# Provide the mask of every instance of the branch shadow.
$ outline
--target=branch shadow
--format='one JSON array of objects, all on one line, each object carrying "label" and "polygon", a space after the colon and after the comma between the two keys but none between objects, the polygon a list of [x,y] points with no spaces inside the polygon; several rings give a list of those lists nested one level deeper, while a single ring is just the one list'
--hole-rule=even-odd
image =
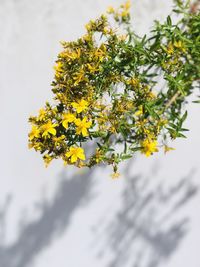
[{"label": "branch shadow", "polygon": [[[182,213],[185,209],[187,203],[197,194],[198,190],[192,179],[194,172],[190,172],[187,176],[181,178],[172,185],[166,186],[164,181],[157,184],[152,184],[152,173],[148,178],[140,174],[134,175],[132,173],[133,162],[130,160],[126,167],[126,174],[124,186],[120,193],[122,204],[114,215],[96,231],[94,238],[99,240],[100,248],[97,248],[99,261],[109,250],[111,256],[104,266],[111,267],[158,267],[163,261],[167,261],[177,250],[188,231],[189,223],[189,219],[187,214]],[[70,221],[75,212],[81,207],[89,204],[96,196],[94,190],[94,179],[91,179],[96,175],[95,168],[84,173],[70,176],[64,170],[60,176],[60,182],[54,197],[51,201],[42,200],[40,203],[41,215],[35,220],[22,222],[21,229],[17,238],[12,244],[6,245],[3,241],[4,231],[6,224],[6,213],[13,196],[9,196],[5,201],[3,207],[0,207],[0,236],[2,240],[0,243],[0,266],[5,267],[27,267],[46,248],[57,238],[61,236],[67,229],[70,225]],[[155,166],[151,172],[158,173]]]},{"label": "branch shadow", "polygon": [[[61,235],[66,230],[70,223],[70,220],[76,209],[87,203],[94,197],[92,190],[94,182],[92,178],[94,174],[94,170],[90,170],[80,175],[74,175],[69,179],[67,174],[64,170],[61,174],[60,179],[61,181],[54,198],[51,202],[43,201],[40,203],[41,215],[38,219],[30,222],[23,222],[17,239],[13,244],[6,246],[0,243],[0,266],[5,267],[22,267],[29,266],[30,264],[40,252],[48,246],[56,237]],[[0,226],[4,227],[4,223],[6,214],[6,209],[8,205],[6,200],[6,202],[0,213]]]},{"label": "branch shadow", "polygon": [[121,195],[122,204],[117,213],[112,216],[100,230],[96,231],[95,239],[100,239],[99,243],[101,243],[96,255],[100,260],[108,256],[110,260],[106,267],[155,267],[159,266],[173,255],[179,247],[189,230],[189,223],[190,221],[185,208],[189,201],[197,194],[198,190],[197,186],[193,181],[194,171],[189,172],[186,176],[179,179],[171,185],[166,185],[163,181],[157,184],[152,183],[153,179],[152,175],[146,178],[139,175],[132,175],[130,165],[126,170],[126,182]]}]

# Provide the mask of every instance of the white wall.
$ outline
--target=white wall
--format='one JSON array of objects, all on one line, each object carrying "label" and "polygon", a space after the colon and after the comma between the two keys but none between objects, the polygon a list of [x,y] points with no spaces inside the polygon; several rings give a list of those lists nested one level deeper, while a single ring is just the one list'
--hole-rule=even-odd
[{"label": "white wall", "polygon": [[[0,139],[1,145],[0,164],[0,267],[103,267],[180,267],[200,267],[199,247],[200,243],[200,210],[199,206],[200,196],[198,191],[200,183],[199,154],[200,142],[199,105],[189,105],[189,117],[186,126],[191,129],[187,139],[176,141],[173,145],[177,149],[165,156],[161,152],[149,159],[141,156],[121,166],[122,178],[115,180],[110,179],[110,168],[97,168],[82,171],[70,167],[64,168],[61,162],[55,162],[46,169],[39,154],[27,149],[27,136],[29,129],[27,121],[30,114],[35,114],[46,100],[50,100],[52,96],[50,84],[53,77],[53,64],[60,49],[59,40],[71,40],[84,33],[83,25],[100,14],[111,4],[117,6],[124,1],[116,0],[56,0],[0,0],[0,96],[1,100],[0,111]],[[171,9],[171,1],[157,0],[135,0],[132,9],[134,26],[138,33],[146,32],[154,19],[164,19]]]}]

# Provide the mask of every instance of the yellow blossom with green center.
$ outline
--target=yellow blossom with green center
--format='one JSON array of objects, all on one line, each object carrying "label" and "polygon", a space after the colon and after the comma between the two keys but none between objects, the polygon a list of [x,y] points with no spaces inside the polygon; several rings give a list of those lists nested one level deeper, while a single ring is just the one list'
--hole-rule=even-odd
[{"label": "yellow blossom with green center", "polygon": [[76,116],[75,115],[71,113],[66,113],[68,114],[64,114],[63,117],[62,124],[65,129],[69,128],[68,127],[68,124],[74,122],[76,118]]},{"label": "yellow blossom with green center", "polygon": [[85,117],[82,119],[84,120],[78,119],[75,120],[75,125],[77,126],[76,133],[76,134],[80,135],[81,133],[83,137],[88,136],[88,131],[87,129],[91,127],[92,123],[91,121],[87,121],[87,118]]},{"label": "yellow blossom with green center", "polygon": [[50,135],[50,134],[54,136],[56,135],[56,131],[55,126],[56,128],[57,124],[54,124],[50,121],[49,120],[46,124],[42,125],[41,129],[43,133],[42,132],[42,137],[49,137]]},{"label": "yellow blossom with green center", "polygon": [[64,155],[68,158],[70,158],[71,163],[75,163],[76,162],[80,159],[81,160],[85,160],[85,156],[83,148],[79,147],[70,147],[70,150]]},{"label": "yellow blossom with green center", "polygon": [[33,140],[35,138],[39,138],[40,136],[40,131],[37,126],[33,125],[30,133],[29,134],[29,140]]},{"label": "yellow blossom with green center", "polygon": [[84,111],[88,109],[88,106],[89,104],[86,100],[82,99],[77,102],[72,102],[71,104],[73,108],[75,108],[77,113],[82,113],[80,112]]},{"label": "yellow blossom with green center", "polygon": [[141,143],[142,149],[142,153],[144,153],[148,158],[151,155],[153,154],[151,153],[158,152],[157,144],[158,146],[158,144],[156,140],[146,139]]}]

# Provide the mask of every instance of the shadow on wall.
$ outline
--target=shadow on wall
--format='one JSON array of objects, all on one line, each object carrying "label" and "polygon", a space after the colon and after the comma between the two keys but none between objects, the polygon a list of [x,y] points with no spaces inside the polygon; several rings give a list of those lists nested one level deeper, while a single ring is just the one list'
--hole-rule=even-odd
[{"label": "shadow on wall", "polygon": [[[107,267],[156,267],[166,260],[173,254],[187,232],[189,219],[183,214],[178,214],[181,210],[190,199],[197,193],[197,189],[192,180],[193,173],[191,173],[181,179],[172,188],[166,188],[164,182],[159,185],[152,185],[152,177],[146,178],[139,175],[133,176],[131,173],[133,162],[129,161],[126,170],[126,181],[122,195],[122,205],[114,216],[95,232],[94,236],[95,240],[99,240],[100,247],[95,246],[98,252],[98,257],[103,257],[106,252],[103,248],[110,252],[112,257]],[[27,222],[23,223],[21,230],[17,239],[13,244],[6,246],[0,243],[0,266],[5,267],[28,267],[33,260],[38,256],[41,251],[45,248],[65,231],[69,225],[71,217],[77,209],[86,203],[88,204],[94,196],[93,190],[94,186],[92,177],[95,176],[95,168],[83,174],[75,176],[68,179],[64,171],[61,175],[61,181],[57,191],[53,200],[49,202],[44,202],[42,206],[43,210],[41,216],[37,219],[31,222]],[[4,229],[5,214],[9,203],[9,198],[1,212],[0,210],[0,227]]]},{"label": "shadow on wall", "polygon": [[[15,243],[8,246],[4,246],[0,243],[0,267],[28,267],[37,255],[52,242],[54,238],[61,235],[66,229],[70,221],[71,217],[78,207],[79,207],[87,201],[88,203],[92,196],[91,191],[93,183],[93,169],[81,175],[75,175],[69,179],[66,179],[66,174],[64,171],[61,175],[61,182],[53,200],[49,203],[42,203],[42,214],[39,219],[32,222],[24,223],[17,239]],[[7,205],[0,214],[0,221],[3,222],[5,218],[6,209]],[[4,226],[2,222],[0,226]]]},{"label": "shadow on wall", "polygon": [[[184,212],[184,208],[191,198],[194,197],[198,190],[197,186],[193,183],[192,179],[194,175],[194,170],[173,185],[173,187],[165,186],[164,181],[157,185],[152,186],[152,177],[145,178],[140,175],[132,176],[130,169],[127,169],[126,178],[127,179],[124,190],[122,193],[122,206],[115,216],[108,221],[99,231],[97,229],[95,238],[101,241],[101,245],[96,256],[100,259],[106,256],[108,250],[112,255],[111,260],[106,267],[154,267],[161,266],[161,264],[169,259],[171,255],[175,253],[177,248],[180,244],[188,230],[189,223],[189,219]],[[102,235],[104,240],[101,239]]]}]

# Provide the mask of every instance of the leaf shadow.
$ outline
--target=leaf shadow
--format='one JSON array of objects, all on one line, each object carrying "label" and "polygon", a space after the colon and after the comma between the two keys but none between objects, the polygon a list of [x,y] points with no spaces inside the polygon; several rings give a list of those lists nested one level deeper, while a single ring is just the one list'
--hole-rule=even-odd
[{"label": "leaf shadow", "polygon": [[[101,227],[94,233],[94,239],[99,240],[100,248],[97,247],[97,257],[99,260],[109,251],[111,256],[107,262],[107,267],[158,267],[163,261],[167,261],[177,250],[188,231],[190,221],[188,215],[183,212],[187,204],[197,193],[198,189],[193,180],[194,172],[192,171],[185,176],[178,179],[172,185],[168,186],[162,181],[158,183],[152,184],[152,174],[159,175],[156,165],[153,167],[152,171],[147,178],[140,174],[133,175],[133,161],[128,162],[125,172],[126,174],[124,186],[120,192],[121,200],[121,205],[115,214]],[[40,206],[41,214],[37,219],[30,221],[22,221],[20,231],[15,241],[11,244],[7,245],[3,242],[4,232],[6,225],[6,213],[12,200],[12,196],[8,196],[4,204],[0,209],[0,236],[3,240],[0,243],[0,266],[5,267],[27,267],[33,262],[44,249],[48,247],[67,230],[70,225],[71,220],[76,211],[80,208],[91,203],[96,196],[94,178],[96,174],[95,168],[79,175],[69,175],[68,172],[63,171],[60,176],[59,184],[53,199],[49,201],[44,200],[40,201]]]},{"label": "leaf shadow", "polygon": [[[41,216],[37,219],[29,222],[23,221],[21,223],[21,228],[17,238],[12,244],[6,245],[0,242],[0,266],[5,267],[22,267],[29,266],[40,252],[47,247],[58,237],[65,231],[70,224],[70,220],[76,210],[90,201],[94,197],[92,190],[94,183],[92,178],[94,174],[94,170],[89,170],[80,175],[73,175],[69,179],[67,172],[63,171],[60,176],[60,183],[53,200],[49,202],[45,200],[40,201]],[[5,204],[0,213],[0,225],[5,229],[5,223],[6,210],[8,205],[6,200]]]},{"label": "leaf shadow", "polygon": [[[195,171],[191,170],[187,175],[178,179],[172,184],[168,185],[163,181],[155,184],[152,173],[147,178],[140,175],[133,175],[131,169],[131,164],[126,169],[126,182],[123,190],[121,194],[121,206],[116,214],[112,215],[101,228],[96,231],[95,238],[101,244],[97,250],[96,256],[101,260],[109,257],[109,263],[105,266],[110,267],[155,267],[162,266],[162,263],[170,259],[173,254],[175,254],[189,230],[190,223],[190,219],[187,213],[186,205],[192,200],[199,190],[193,179]],[[154,168],[153,172],[157,172]]]}]

